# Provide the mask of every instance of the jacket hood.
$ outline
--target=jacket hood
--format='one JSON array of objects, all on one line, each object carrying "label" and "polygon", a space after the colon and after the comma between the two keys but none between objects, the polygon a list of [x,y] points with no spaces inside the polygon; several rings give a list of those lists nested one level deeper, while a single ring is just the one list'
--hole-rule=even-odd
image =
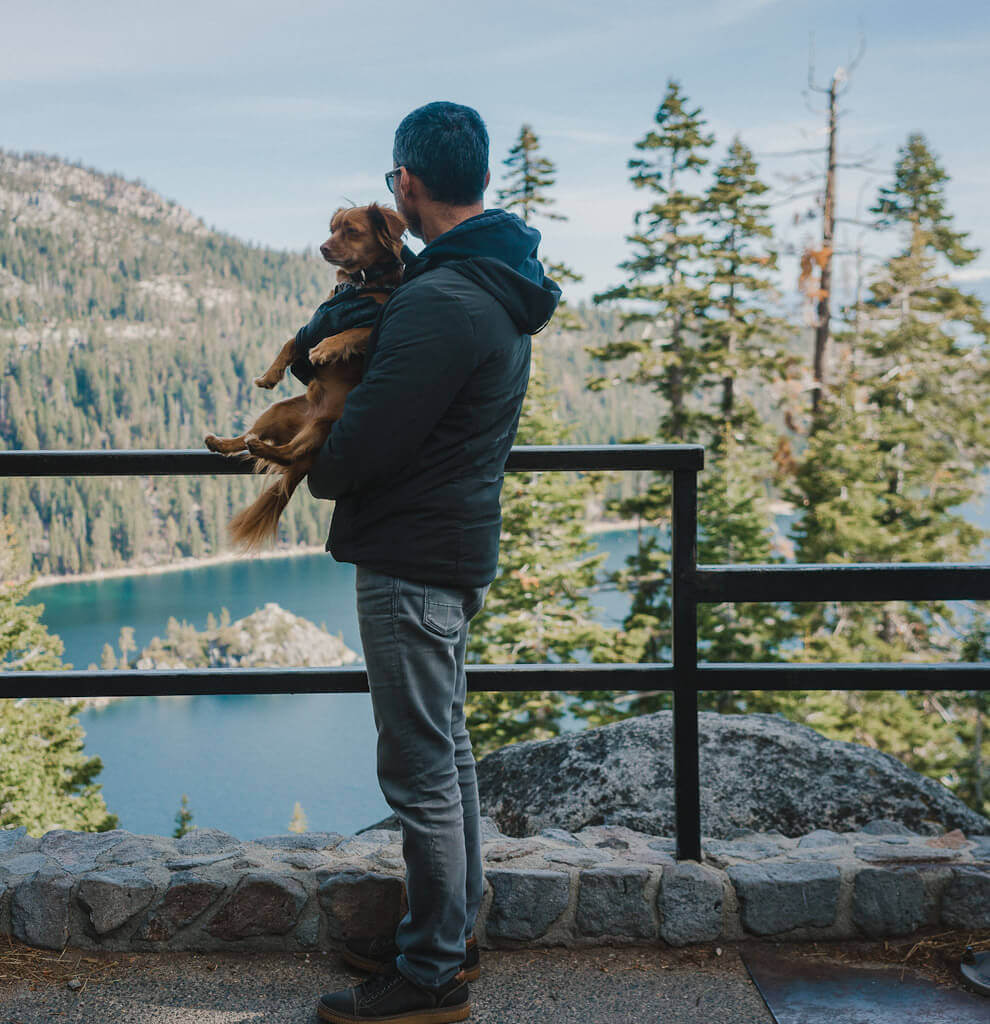
[{"label": "jacket hood", "polygon": [[433,240],[418,255],[406,246],[401,252],[405,268],[403,281],[408,281],[435,267],[445,266],[472,280],[501,303],[521,332],[533,335],[546,326],[560,299],[561,291],[557,284],[546,276],[537,255],[541,234],[515,214],[499,209],[489,209],[458,224]]}]

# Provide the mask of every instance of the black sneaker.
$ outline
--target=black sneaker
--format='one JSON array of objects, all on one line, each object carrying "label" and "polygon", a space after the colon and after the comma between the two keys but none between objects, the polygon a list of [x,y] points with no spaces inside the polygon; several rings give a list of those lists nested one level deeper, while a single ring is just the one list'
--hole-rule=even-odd
[{"label": "black sneaker", "polygon": [[[377,937],[370,939],[358,939],[347,941],[341,954],[344,961],[360,970],[375,974],[391,971],[399,951],[393,939]],[[480,976],[480,954],[475,937],[467,939],[465,957],[460,967],[466,981],[476,981]]]},{"label": "black sneaker", "polygon": [[387,1021],[391,1024],[449,1024],[467,1019],[471,1010],[468,985],[460,971],[450,982],[438,988],[419,987],[394,970],[371,978],[355,987],[323,995],[318,1002],[317,1011],[320,1018],[333,1024],[364,1024]]}]

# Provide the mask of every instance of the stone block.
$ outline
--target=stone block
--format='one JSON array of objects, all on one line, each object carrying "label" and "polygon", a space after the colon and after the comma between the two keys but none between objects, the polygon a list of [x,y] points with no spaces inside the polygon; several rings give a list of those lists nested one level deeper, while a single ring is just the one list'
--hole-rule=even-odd
[{"label": "stone block", "polygon": [[588,867],[610,861],[612,858],[610,854],[604,850],[596,849],[581,849],[567,848],[565,849],[551,849],[544,853],[544,857],[548,862],[580,867]]},{"label": "stone block", "polygon": [[34,837],[29,836],[25,827],[21,826],[13,829],[0,829],[0,862],[4,858],[39,850],[40,840]]},{"label": "stone block", "polygon": [[843,845],[847,845],[849,841],[841,834],[827,829],[816,829],[803,836],[798,840],[797,847],[801,849],[809,849],[828,848]]},{"label": "stone block", "polygon": [[193,855],[210,854],[229,851],[236,848],[238,853],[242,852],[242,844],[239,839],[221,830],[213,828],[195,828],[177,840],[175,846],[179,853],[185,855]]},{"label": "stone block", "polygon": [[873,819],[861,828],[860,831],[871,835],[890,835],[913,836],[916,834],[902,823],[891,819]]},{"label": "stone block", "polygon": [[156,885],[143,873],[132,868],[120,867],[87,875],[80,881],[77,892],[78,900],[88,912],[90,921],[97,935],[104,935],[121,927],[147,907],[157,893]]},{"label": "stone block", "polygon": [[21,853],[0,863],[0,876],[8,875],[27,875],[32,874],[47,867],[54,870],[58,870],[58,865],[45,855],[38,851]]},{"label": "stone block", "polygon": [[171,871],[185,871],[208,866],[217,863],[234,859],[240,855],[240,849],[235,849],[227,852],[217,852],[210,854],[195,855],[167,860],[164,865]]},{"label": "stone block", "polygon": [[174,856],[176,852],[176,843],[172,840],[164,837],[134,836],[126,839],[99,854],[99,861],[104,862],[110,861],[114,864],[129,864],[157,857]]},{"label": "stone block", "polygon": [[733,860],[759,861],[779,857],[784,851],[783,844],[768,836],[726,840],[710,840],[702,843],[703,852],[718,864],[725,864]]},{"label": "stone block", "polygon": [[288,834],[269,836],[258,839],[253,842],[268,849],[289,850],[327,850],[335,848],[344,838],[341,834],[334,832],[313,832],[315,833]]},{"label": "stone block", "polygon": [[582,871],[580,875],[576,919],[577,927],[582,934],[590,936],[606,935],[643,938],[656,938],[657,927],[644,896],[644,888],[649,878],[648,869],[629,866],[608,866]]},{"label": "stone block", "polygon": [[[558,828],[544,828],[539,833],[540,837],[563,843],[569,846],[580,847],[584,845],[574,834],[566,830]],[[623,841],[618,841],[623,843],[622,848],[628,848],[628,844]]]},{"label": "stone block", "polygon": [[530,837],[521,839],[508,839],[484,844],[483,849],[484,861],[499,862],[517,858],[531,854],[544,852],[546,848],[539,840]]},{"label": "stone block", "polygon": [[951,849],[942,849],[925,846],[879,844],[856,845],[854,849],[855,855],[861,860],[874,863],[909,862],[945,862],[959,859],[962,851]]},{"label": "stone block", "polygon": [[981,867],[958,866],[952,868],[952,877],[943,894],[941,912],[942,923],[948,927],[970,930],[990,929],[990,872]]},{"label": "stone block", "polygon": [[726,870],[740,900],[740,918],[745,929],[759,935],[777,934],[801,927],[826,927],[834,923],[837,913],[840,882],[840,872],[837,866],[820,862],[783,862],[758,865],[732,865]]},{"label": "stone block", "polygon": [[42,852],[51,857],[66,871],[75,874],[83,873],[95,867],[97,858],[133,835],[125,830],[115,830],[103,833],[89,833],[64,830],[54,830],[45,834],[41,839],[39,848]]},{"label": "stone block", "polygon": [[216,937],[231,941],[259,935],[283,935],[292,930],[307,899],[306,891],[297,879],[269,872],[247,873],[217,914],[213,917],[206,930]]},{"label": "stone block", "polygon": [[481,816],[481,841],[484,842],[495,839],[501,838],[503,835],[494,819],[488,816]]},{"label": "stone block", "polygon": [[156,942],[167,941],[178,931],[193,922],[219,899],[228,887],[222,883],[201,878],[190,872],[183,872],[172,876],[167,890],[159,903],[154,907],[137,932],[138,938]]},{"label": "stone block", "polygon": [[66,945],[69,935],[69,903],[73,880],[70,874],[57,869],[45,868],[19,883],[14,890],[11,905],[12,928],[15,937],[29,945],[42,948],[61,949]]},{"label": "stone block", "polygon": [[486,876],[493,889],[493,897],[486,921],[486,933],[491,938],[524,940],[540,938],[566,909],[569,897],[569,874],[547,870],[498,868],[489,870]]},{"label": "stone block", "polygon": [[678,946],[715,940],[721,936],[723,923],[723,876],[718,872],[701,864],[685,861],[663,868],[657,902],[660,919],[660,937],[671,945]]},{"label": "stone block", "polygon": [[916,871],[893,870],[878,868],[864,868],[858,872],[854,880],[852,911],[853,921],[862,932],[871,938],[906,935],[918,928],[925,920],[924,902],[925,890],[922,879]]},{"label": "stone block", "polygon": [[310,870],[326,865],[326,857],[314,850],[300,849],[280,851],[276,853],[272,859],[277,863],[284,863],[298,870]]},{"label": "stone block", "polygon": [[318,892],[319,903],[326,914],[329,938],[339,941],[393,934],[406,909],[403,879],[390,875],[352,870],[332,873],[322,880]]}]

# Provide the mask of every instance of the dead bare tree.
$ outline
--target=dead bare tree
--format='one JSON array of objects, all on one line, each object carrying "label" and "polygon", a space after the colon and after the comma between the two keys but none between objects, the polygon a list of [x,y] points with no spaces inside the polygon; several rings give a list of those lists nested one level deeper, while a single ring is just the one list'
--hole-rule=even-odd
[{"label": "dead bare tree", "polygon": [[808,251],[802,259],[802,278],[807,266],[807,281],[809,286],[815,265],[820,275],[809,293],[816,304],[815,333],[813,359],[812,418],[811,431],[815,426],[815,421],[826,382],[826,353],[831,334],[831,311],[833,260],[835,250],[836,202],[837,179],[838,99],[848,88],[853,73],[865,51],[865,39],[861,33],[857,52],[847,65],[836,68],[827,87],[817,86],[814,81],[814,52],[812,39],[809,57],[808,91],[827,95],[827,137],[825,179],[822,209],[822,233],[820,246],[815,250]]}]

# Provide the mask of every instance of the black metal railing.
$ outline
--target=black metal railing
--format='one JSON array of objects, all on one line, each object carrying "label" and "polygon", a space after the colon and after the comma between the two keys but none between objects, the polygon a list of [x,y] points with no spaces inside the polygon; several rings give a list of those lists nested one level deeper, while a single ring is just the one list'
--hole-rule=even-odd
[{"label": "black metal railing", "polygon": [[[668,690],[672,692],[677,858],[701,859],[701,837],[697,694],[702,691],[751,690],[981,690],[990,689],[990,664],[698,664],[697,608],[700,603],[931,600],[990,600],[990,564],[724,565],[697,565],[697,473],[703,469],[704,448],[694,445],[607,445],[603,446],[525,446],[513,448],[506,471],[640,470],[672,473],[672,662],[649,664],[469,665],[468,684],[472,691]],[[334,668],[5,672],[0,675],[0,698],[327,692],[368,692],[363,668]],[[139,451],[0,452],[0,477],[132,475],[227,475],[251,473],[250,464],[204,451]]]}]

